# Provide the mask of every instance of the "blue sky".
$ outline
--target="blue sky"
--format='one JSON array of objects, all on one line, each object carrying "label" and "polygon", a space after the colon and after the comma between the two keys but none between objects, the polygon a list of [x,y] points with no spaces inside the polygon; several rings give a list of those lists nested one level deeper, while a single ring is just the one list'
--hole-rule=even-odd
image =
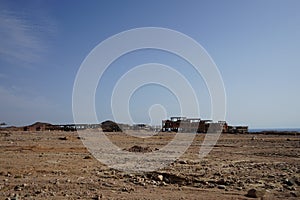
[{"label": "blue sky", "polygon": [[[219,1],[214,0],[206,1],[71,1],[20,1],[0,0],[0,120],[10,125],[21,125],[30,124],[36,121],[44,121],[52,123],[72,123],[72,96],[73,84],[80,65],[91,50],[102,41],[115,34],[129,29],[141,27],[163,27],[179,31],[193,38],[205,48],[217,65],[224,81],[227,98],[227,107],[226,120],[231,124],[245,124],[253,128],[293,128],[300,127],[300,95],[299,91],[300,81],[300,63],[299,59],[300,45],[300,0],[251,0],[241,1],[237,0]],[[120,76],[135,65],[150,62],[165,63],[175,68],[188,79],[196,90],[202,118],[209,118],[211,110],[209,94],[202,79],[195,74],[190,66],[181,59],[167,53],[153,50],[146,50],[141,52],[133,52],[114,62],[98,85],[96,100],[97,115],[100,122],[112,118],[110,107],[111,90]],[[159,103],[165,105],[168,117],[179,114],[178,102],[172,93],[165,88],[153,85],[143,87],[136,91],[129,102],[135,122],[149,122],[148,110],[151,105]]]}]

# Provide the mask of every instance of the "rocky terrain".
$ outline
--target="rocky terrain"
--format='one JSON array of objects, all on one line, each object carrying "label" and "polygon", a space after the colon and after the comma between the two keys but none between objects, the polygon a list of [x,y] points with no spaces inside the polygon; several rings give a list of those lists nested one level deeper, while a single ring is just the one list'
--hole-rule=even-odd
[{"label": "rocky terrain", "polygon": [[[212,151],[203,159],[199,159],[198,154],[201,143],[204,138],[205,134],[197,134],[191,146],[178,160],[166,168],[151,172],[130,173],[111,169],[94,158],[83,145],[81,140],[76,132],[39,132],[1,131],[0,136],[0,199],[7,199],[241,199],[300,199],[300,135],[282,135],[222,134]],[[147,153],[160,148],[173,138],[175,133],[162,133],[147,139],[140,139],[121,133],[105,133],[109,138],[122,149],[137,153]]]}]

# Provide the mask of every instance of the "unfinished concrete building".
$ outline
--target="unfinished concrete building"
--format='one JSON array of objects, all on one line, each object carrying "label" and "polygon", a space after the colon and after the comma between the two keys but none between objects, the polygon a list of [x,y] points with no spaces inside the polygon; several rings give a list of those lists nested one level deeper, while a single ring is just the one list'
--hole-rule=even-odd
[{"label": "unfinished concrete building", "polygon": [[227,133],[248,133],[248,126],[228,126]]},{"label": "unfinished concrete building", "polygon": [[163,120],[162,123],[162,131],[168,131],[179,132],[177,131],[184,132],[191,132],[206,133],[209,127],[210,123],[212,123],[212,120],[202,120],[199,118],[195,118],[177,117],[171,117],[170,120]]},{"label": "unfinished concrete building", "polygon": [[212,120],[202,120],[199,118],[174,117],[173,117],[169,118],[171,119],[166,120],[162,120],[162,130],[163,132],[167,131],[178,132],[189,132],[206,133],[209,131],[213,132],[216,131],[221,131],[224,133],[247,133],[248,131],[248,127],[246,126],[228,126],[228,124],[224,121],[213,122]]}]

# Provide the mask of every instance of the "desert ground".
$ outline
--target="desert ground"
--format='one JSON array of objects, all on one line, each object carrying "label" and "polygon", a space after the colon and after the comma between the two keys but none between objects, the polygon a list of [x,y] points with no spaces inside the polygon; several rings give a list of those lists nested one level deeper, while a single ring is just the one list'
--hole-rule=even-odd
[{"label": "desert ground", "polygon": [[[212,151],[204,158],[200,159],[197,153],[206,134],[197,134],[192,144],[186,152],[171,165],[153,172],[129,172],[112,169],[100,162],[87,150],[76,132],[42,131],[32,132],[10,131],[0,131],[0,199],[241,199],[252,199],[256,197],[262,199],[300,199],[300,135],[228,134],[222,134]],[[106,133],[107,137],[122,149],[138,151],[145,154],[150,151],[160,148],[171,140],[175,133],[162,133],[147,139],[135,138],[120,132],[118,133]],[[247,194],[250,189],[255,189],[251,194]]]}]

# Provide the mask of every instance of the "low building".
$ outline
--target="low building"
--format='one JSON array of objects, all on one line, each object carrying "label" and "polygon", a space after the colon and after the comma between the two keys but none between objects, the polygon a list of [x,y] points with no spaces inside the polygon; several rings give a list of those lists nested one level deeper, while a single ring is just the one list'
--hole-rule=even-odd
[{"label": "low building", "polygon": [[227,123],[225,122],[219,122],[213,123],[212,120],[201,120],[200,118],[196,118],[176,117],[171,117],[170,120],[162,120],[162,131],[184,132],[188,132],[207,133],[209,129],[210,130],[217,130],[217,127],[222,126],[222,131],[226,131],[227,129]]},{"label": "low building", "polygon": [[248,126],[228,126],[227,122],[226,121],[222,121],[214,122],[211,120],[203,120],[199,118],[174,117],[169,118],[171,119],[166,120],[162,120],[162,130],[163,132],[167,131],[178,132],[190,132],[205,133],[209,132],[222,131],[222,133],[248,133]]},{"label": "low building", "polygon": [[241,134],[248,133],[248,126],[228,126],[227,134],[228,133],[240,134],[239,133]]}]

